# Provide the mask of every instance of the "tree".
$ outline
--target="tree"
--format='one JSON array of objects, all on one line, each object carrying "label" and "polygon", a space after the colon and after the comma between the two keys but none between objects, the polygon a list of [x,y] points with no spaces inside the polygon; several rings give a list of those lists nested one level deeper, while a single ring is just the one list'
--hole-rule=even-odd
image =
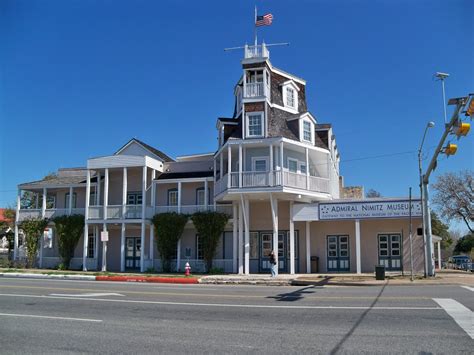
[{"label": "tree", "polygon": [[207,212],[198,212],[193,214],[191,218],[196,228],[198,234],[204,260],[205,260],[208,273],[212,267],[212,262],[215,256],[219,240],[230,217],[227,214],[218,212],[209,211]]},{"label": "tree", "polygon": [[441,221],[436,213],[437,212],[432,211],[431,214],[431,224],[432,234],[438,236],[442,238],[441,244],[441,248],[443,249],[447,249],[453,242],[453,241],[450,234],[448,229],[449,227]]},{"label": "tree", "polygon": [[471,233],[474,233],[474,228],[472,224],[474,220],[474,187],[473,170],[464,170],[457,173],[446,173],[438,177],[437,181],[433,185],[433,189],[436,191],[433,200],[434,204],[438,206],[442,217],[448,221],[453,220],[459,220],[464,222]]},{"label": "tree", "polygon": [[58,250],[61,257],[63,266],[67,269],[69,269],[71,260],[74,255],[74,251],[83,233],[84,227],[84,216],[80,215],[63,215],[65,216],[60,216],[53,219],[57,234]]},{"label": "tree", "polygon": [[156,233],[156,240],[157,246],[161,259],[163,271],[168,272],[171,270],[171,261],[176,255],[176,250],[177,244],[183,232],[185,225],[189,219],[188,215],[172,212],[155,215],[152,220]]},{"label": "tree", "polygon": [[366,197],[369,198],[375,198],[382,197],[381,193],[373,189],[369,189],[366,194]]},{"label": "tree", "polygon": [[39,218],[32,218],[28,219],[24,219],[19,226],[22,230],[25,236],[25,245],[27,249],[27,266],[31,268],[35,266],[36,257],[40,244],[40,240],[43,235],[44,230],[48,224],[48,220]]},{"label": "tree", "polygon": [[454,250],[455,254],[463,253],[470,254],[474,248],[474,234],[470,234],[465,236],[459,239],[457,242]]}]

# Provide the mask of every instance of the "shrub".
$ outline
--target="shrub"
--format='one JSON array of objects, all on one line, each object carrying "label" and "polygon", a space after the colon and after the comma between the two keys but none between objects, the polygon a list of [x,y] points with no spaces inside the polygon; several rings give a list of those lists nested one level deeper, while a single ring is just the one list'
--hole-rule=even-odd
[{"label": "shrub", "polygon": [[185,224],[186,224],[189,218],[187,215],[172,212],[155,215],[152,220],[156,233],[156,241],[158,250],[160,254],[162,265],[162,270],[165,272],[169,272],[171,268],[171,261],[176,255],[175,253],[177,244],[183,232]]},{"label": "shrub", "polygon": [[40,238],[42,237],[44,230],[48,224],[48,220],[39,218],[29,218],[21,222],[20,227],[22,229],[25,236],[25,243],[27,250],[27,267],[31,268],[35,266],[36,257],[40,244]]},{"label": "shrub", "polygon": [[203,259],[205,260],[207,270],[209,273],[212,267],[212,262],[215,256],[219,240],[230,217],[227,214],[218,212],[209,211],[207,212],[196,212],[191,218],[199,235],[199,239],[202,250]]},{"label": "shrub", "polygon": [[65,215],[54,218],[53,221],[55,224],[57,236],[58,250],[62,260],[62,264],[66,270],[69,269],[71,260],[74,255],[74,251],[83,233],[84,227],[84,216],[80,215]]}]

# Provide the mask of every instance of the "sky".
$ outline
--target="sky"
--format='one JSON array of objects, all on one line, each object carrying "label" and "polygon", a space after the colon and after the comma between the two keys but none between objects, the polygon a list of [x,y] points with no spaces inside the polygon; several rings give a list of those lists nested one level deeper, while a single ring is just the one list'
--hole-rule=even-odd
[{"label": "sky", "polygon": [[[0,164],[0,207],[14,205],[17,184],[40,179],[57,168],[85,166],[87,158],[112,154],[133,136],[173,156],[216,151],[217,145],[216,118],[232,116],[234,107],[233,88],[241,74],[242,51],[223,51],[228,47],[240,46],[253,41],[254,4],[261,14],[271,12],[274,17],[272,26],[258,28],[258,37],[268,43],[290,42],[289,47],[272,47],[270,54],[272,64],[306,80],[308,107],[320,123],[332,123],[341,157],[341,172],[347,185],[363,185],[366,191],[371,188],[388,197],[407,196],[411,186],[415,195],[419,194],[417,153],[427,122],[434,121],[436,126],[428,131],[424,146],[423,163],[426,168],[444,129],[441,83],[432,78],[437,71],[450,73],[446,83],[446,97],[459,97],[474,92],[474,0],[367,0],[261,1],[43,0],[0,0],[0,7]],[[448,158],[442,154],[431,181],[444,172],[473,168],[474,145],[472,133],[458,141],[458,153]],[[453,108],[448,107],[448,119]]]}]

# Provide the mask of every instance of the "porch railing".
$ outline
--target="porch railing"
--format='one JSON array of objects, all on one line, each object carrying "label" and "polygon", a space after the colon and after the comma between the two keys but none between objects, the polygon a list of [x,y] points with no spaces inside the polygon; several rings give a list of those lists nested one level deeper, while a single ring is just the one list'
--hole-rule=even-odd
[{"label": "porch railing", "polygon": [[[19,222],[32,218],[42,218],[42,209],[19,209]],[[46,209],[45,212],[44,218],[51,219],[56,217],[65,215],[69,215],[69,208],[56,208],[54,209]],[[71,210],[71,214],[78,214],[85,215],[85,208],[74,208]]]},{"label": "porch railing", "polygon": [[208,205],[207,207],[204,205],[183,205],[179,208],[175,205],[171,206],[156,206],[154,210],[155,214],[165,213],[170,212],[174,212],[178,213],[179,212],[185,214],[192,214],[197,212],[212,211],[216,211],[226,213],[232,216],[232,205]]},{"label": "porch railing", "polygon": [[245,59],[258,58],[264,58],[262,57],[268,58],[269,56],[269,52],[264,43],[263,45],[251,46],[246,45],[245,48]]},{"label": "porch railing", "polygon": [[244,86],[244,98],[261,97],[266,96],[266,92],[265,87],[263,82],[256,82],[252,83],[246,83]]},{"label": "porch railing", "polygon": [[[314,192],[331,193],[330,188],[329,179],[313,176],[308,176],[305,174],[290,172],[286,170],[278,170],[274,171],[262,171],[231,172],[230,175],[230,188],[255,188],[274,187],[279,186],[307,190]],[[228,189],[229,178],[227,173],[224,177],[216,182],[215,196]]]}]

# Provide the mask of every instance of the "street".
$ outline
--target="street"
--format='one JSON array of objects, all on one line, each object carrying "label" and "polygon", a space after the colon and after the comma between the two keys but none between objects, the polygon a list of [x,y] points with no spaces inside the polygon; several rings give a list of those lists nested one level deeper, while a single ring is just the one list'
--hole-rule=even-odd
[{"label": "street", "polygon": [[286,353],[350,353],[354,352],[391,353],[472,353],[474,348],[473,331],[474,288],[465,286],[407,286],[325,287],[310,286],[296,287],[150,284],[76,281],[37,280],[0,278],[0,325],[1,353],[216,353],[267,352]]}]

